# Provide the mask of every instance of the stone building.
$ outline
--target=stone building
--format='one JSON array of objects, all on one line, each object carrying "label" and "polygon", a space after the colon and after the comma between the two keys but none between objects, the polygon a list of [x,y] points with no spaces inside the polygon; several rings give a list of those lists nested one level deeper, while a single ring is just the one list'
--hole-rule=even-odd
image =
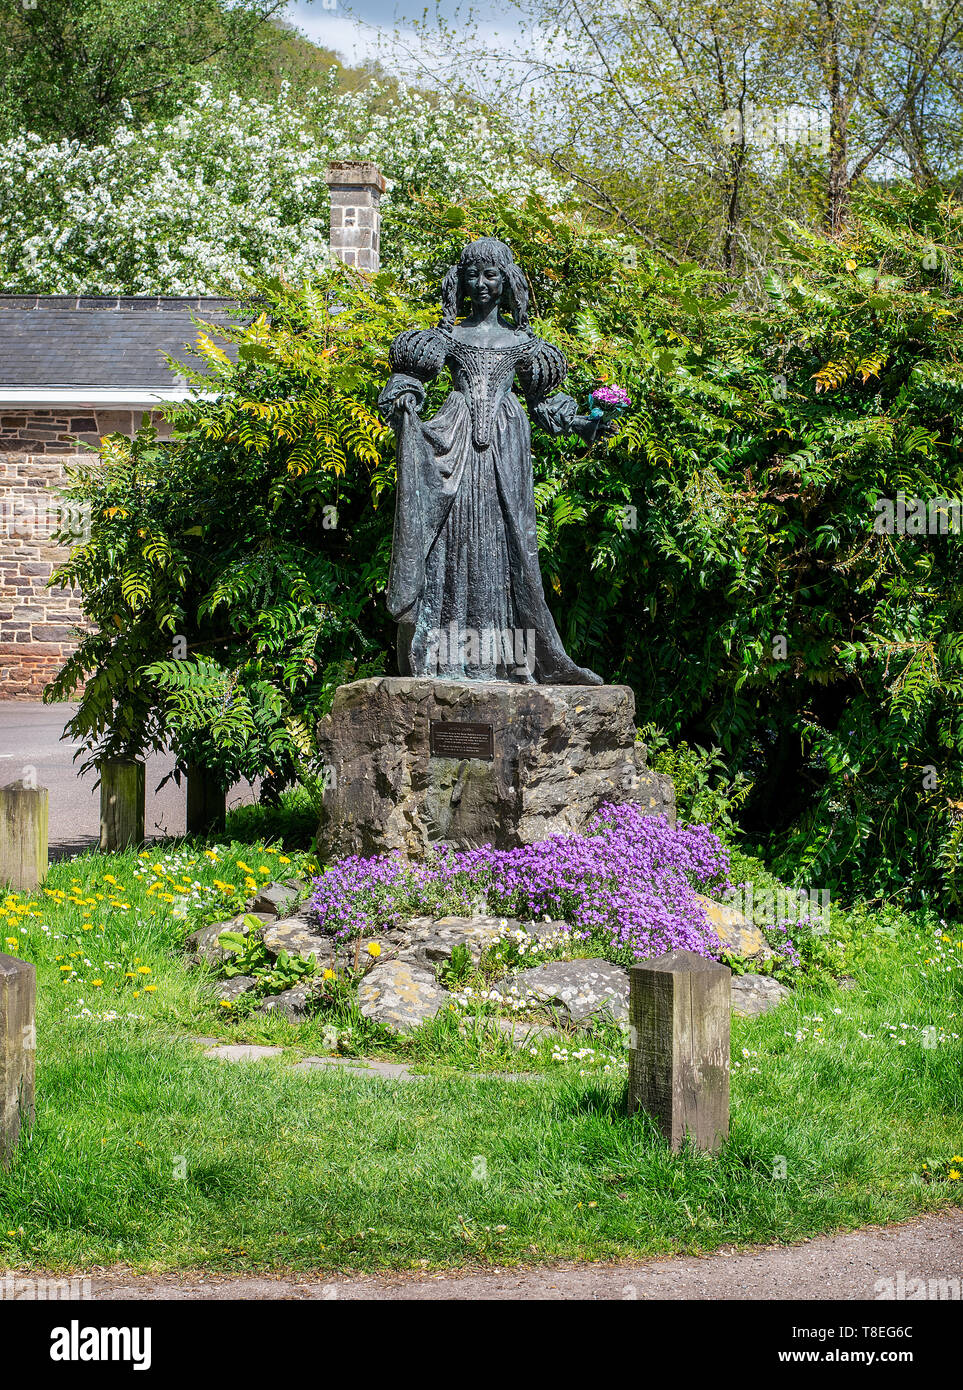
[{"label": "stone building", "polygon": [[[0,699],[38,698],[71,649],[81,613],[77,594],[47,586],[51,573],[67,552],[49,539],[66,519],[59,495],[67,467],[86,457],[94,462],[101,437],[111,433],[133,434],[147,414],[165,435],[162,404],[186,398],[187,380],[177,372],[176,363],[186,361],[198,331],[195,320],[223,325],[231,320],[234,304],[228,299],[29,295],[0,295]],[[330,166],[331,256],[368,271],[378,270],[380,244],[380,200],[386,183],[374,164],[343,162]]]},{"label": "stone building", "polygon": [[53,568],[68,553],[49,539],[65,523],[73,531],[59,495],[68,465],[95,459],[101,437],[113,433],[133,434],[146,415],[155,421],[162,436],[167,431],[158,407],[187,396],[187,380],[168,365],[165,354],[184,362],[198,331],[193,318],[216,323],[229,321],[230,300],[33,296],[0,296],[0,699],[38,698],[69,652],[81,614],[77,594],[47,586]]}]

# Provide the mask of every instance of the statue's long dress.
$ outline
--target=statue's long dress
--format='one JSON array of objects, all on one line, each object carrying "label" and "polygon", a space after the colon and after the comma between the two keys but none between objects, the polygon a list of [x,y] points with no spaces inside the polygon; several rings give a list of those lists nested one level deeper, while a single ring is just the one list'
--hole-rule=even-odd
[{"label": "statue's long dress", "polygon": [[[565,377],[567,365],[561,351],[535,337],[507,347],[476,347],[440,329],[403,332],[392,344],[389,361],[393,372],[378,402],[387,415],[399,394],[412,392],[421,406],[427,383],[449,366],[454,388],[435,417],[423,422],[409,403],[394,418],[398,444],[398,488],[387,608],[399,623],[399,664],[402,674],[478,680],[508,679],[581,684],[595,684],[600,678],[576,665],[566,654],[544,596],[538,558],[529,418],[511,388],[516,374],[534,417],[554,435],[567,430],[579,409],[570,396],[551,393]],[[484,634],[520,633],[513,643],[485,639]],[[452,634],[483,634],[475,644],[449,640]]]}]

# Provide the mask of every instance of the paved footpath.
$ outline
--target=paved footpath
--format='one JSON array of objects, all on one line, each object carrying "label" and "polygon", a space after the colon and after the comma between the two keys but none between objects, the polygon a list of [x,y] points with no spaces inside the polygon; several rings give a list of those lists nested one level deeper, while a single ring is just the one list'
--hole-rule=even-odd
[{"label": "paved footpath", "polygon": [[[346,1278],[309,1276],[228,1277],[191,1272],[180,1275],[137,1275],[125,1268],[83,1271],[71,1277],[90,1278],[93,1299],[195,1300],[260,1300],[540,1300],[879,1300],[878,1280],[890,1280],[903,1290],[911,1279],[955,1281],[948,1296],[958,1299],[963,1270],[963,1211],[956,1209],[912,1222],[811,1239],[795,1245],[756,1247],[742,1252],[722,1251],[703,1257],[673,1257],[636,1263],[572,1264],[534,1269],[493,1269],[482,1272],[426,1275],[412,1273]],[[939,1284],[927,1296],[940,1298]]]}]

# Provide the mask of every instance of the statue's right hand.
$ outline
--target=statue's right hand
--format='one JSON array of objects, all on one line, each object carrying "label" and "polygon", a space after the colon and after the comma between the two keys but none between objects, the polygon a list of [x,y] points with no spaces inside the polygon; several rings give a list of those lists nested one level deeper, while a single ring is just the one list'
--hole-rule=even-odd
[{"label": "statue's right hand", "polygon": [[379,409],[388,423],[396,429],[409,409],[415,414],[419,411],[424,402],[425,392],[418,382],[410,378],[403,377],[399,380],[396,376],[390,381],[379,399]]},{"label": "statue's right hand", "polygon": [[420,403],[417,394],[411,391],[402,391],[391,402],[387,412],[390,424],[395,427],[399,425],[409,406],[413,413],[417,414],[418,407]]}]

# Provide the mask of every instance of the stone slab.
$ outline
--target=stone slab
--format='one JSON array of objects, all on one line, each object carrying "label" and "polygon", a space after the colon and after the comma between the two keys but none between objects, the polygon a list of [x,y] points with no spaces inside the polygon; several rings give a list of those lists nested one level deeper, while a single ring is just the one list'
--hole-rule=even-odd
[{"label": "stone slab", "polygon": [[370,1078],[378,1077],[397,1080],[424,1080],[424,1077],[413,1074],[406,1065],[373,1060],[362,1060],[337,1057],[307,1057],[290,1069],[295,1072],[313,1071],[320,1069],[339,1069],[352,1075],[358,1075]]},{"label": "stone slab", "polygon": [[731,1004],[733,1012],[740,1016],[753,1017],[768,1011],[782,1003],[790,994],[789,988],[770,976],[747,973],[738,976],[734,975],[731,982]]},{"label": "stone slab", "polygon": [[419,1026],[436,1015],[449,1001],[449,994],[438,985],[430,972],[410,962],[388,960],[377,963],[363,979],[358,989],[358,1006],[362,1015],[397,1032],[406,1032]]},{"label": "stone slab", "polygon": [[224,1061],[257,1061],[274,1056],[280,1056],[283,1052],[282,1047],[236,1044],[231,1045],[225,1044],[206,1049],[204,1055]]},{"label": "stone slab", "polygon": [[576,1026],[583,1026],[596,1019],[607,1017],[614,1021],[625,1021],[629,1011],[629,974],[623,967],[601,959],[575,959],[568,961],[547,962],[510,975],[492,985],[492,992],[507,1000],[515,999],[528,1003],[533,1010],[547,1010],[562,1022]]},{"label": "stone slab", "polygon": [[761,930],[739,910],[731,905],[715,901],[697,893],[695,898],[705,912],[710,925],[717,935],[725,950],[733,955],[747,959],[769,960],[773,955]]}]

